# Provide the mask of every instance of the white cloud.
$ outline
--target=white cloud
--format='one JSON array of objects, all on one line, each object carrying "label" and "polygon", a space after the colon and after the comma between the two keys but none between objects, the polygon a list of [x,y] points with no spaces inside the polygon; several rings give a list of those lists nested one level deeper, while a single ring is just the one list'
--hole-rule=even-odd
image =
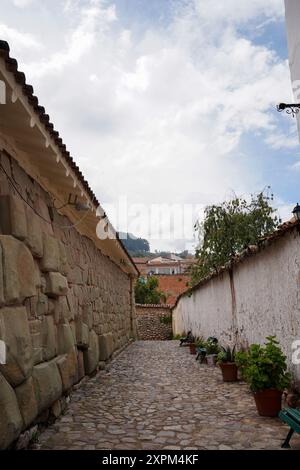
[{"label": "white cloud", "polygon": [[290,221],[291,220],[293,216],[292,212],[296,204],[285,204],[282,202],[277,206],[278,208],[278,214],[282,222]]},{"label": "white cloud", "polygon": [[298,161],[297,161],[289,167],[291,168],[289,169],[293,170],[300,171],[300,160]]},{"label": "white cloud", "polygon": [[26,32],[22,32],[14,28],[9,27],[4,24],[0,24],[0,35],[1,39],[8,41],[9,43],[13,43],[17,53],[23,49],[30,48],[37,50],[42,48],[41,43],[31,34]]},{"label": "white cloud", "polygon": [[[248,166],[247,157],[240,147],[241,138],[247,134],[258,135],[274,148],[281,148],[282,137],[278,131],[278,117],[272,112],[277,102],[290,99],[291,87],[287,62],[281,60],[266,46],[258,46],[239,31],[242,24],[250,20],[258,24],[283,18],[282,0],[213,0],[183,0],[177,3],[177,12],[164,30],[152,24],[138,35],[126,25],[113,3],[94,0],[81,2],[64,1],[66,27],[64,45],[48,56],[43,54],[34,62],[25,64],[28,80],[33,82],[39,96],[90,183],[102,202],[112,202],[125,193],[131,202],[156,203],[194,203],[204,205],[222,199],[231,187],[238,193],[252,192],[265,186],[262,176]],[[50,42],[55,33],[53,28],[48,33]],[[291,148],[294,144],[293,135],[288,141]],[[67,23],[71,10],[73,22]],[[170,242],[169,246],[175,247],[177,242]],[[152,246],[156,248],[162,245],[158,242]]]},{"label": "white cloud", "polygon": [[298,148],[299,146],[299,140],[297,132],[297,130],[293,128],[285,133],[276,131],[274,129],[274,134],[271,133],[266,139],[266,143],[276,150]]},{"label": "white cloud", "polygon": [[63,4],[64,12],[70,13],[73,12],[78,9],[78,8],[80,4],[80,0],[64,0],[64,6]]},{"label": "white cloud", "polygon": [[236,24],[243,22],[247,22],[258,17],[263,16],[270,18],[279,18],[283,16],[284,12],[284,5],[282,0],[242,0],[210,1],[208,6],[207,0],[194,0],[198,16],[208,22],[228,22]]},{"label": "white cloud", "polygon": [[13,4],[17,7],[22,8],[26,7],[33,3],[34,0],[13,0]]},{"label": "white cloud", "polygon": [[[116,11],[114,4],[106,7],[102,6],[102,0],[91,0],[88,6],[80,9],[80,20],[76,28],[66,35],[66,43],[65,47],[62,51],[56,52],[51,56],[37,63],[35,62],[30,65],[29,69],[32,77],[38,77],[41,79],[44,75],[63,72],[66,66],[79,63],[83,56],[88,53],[95,44],[97,36],[105,33],[109,24],[117,20]],[[71,8],[78,9],[81,3],[73,3],[67,2],[65,5],[65,11],[69,11]]]}]

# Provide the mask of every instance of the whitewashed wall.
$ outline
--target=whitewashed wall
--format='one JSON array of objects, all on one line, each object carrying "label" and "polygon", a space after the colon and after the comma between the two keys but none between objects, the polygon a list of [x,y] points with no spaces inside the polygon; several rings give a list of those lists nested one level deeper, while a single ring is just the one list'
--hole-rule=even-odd
[{"label": "whitewashed wall", "polygon": [[291,345],[294,339],[300,339],[300,236],[295,229],[275,241],[260,252],[245,259],[233,268],[232,283],[228,272],[207,282],[194,291],[191,297],[185,296],[180,299],[173,312],[173,326],[174,334],[181,334],[191,329],[194,335],[207,337],[211,335],[217,336],[222,344],[231,344],[246,345],[254,342],[263,343],[266,336],[271,335],[277,336],[288,359],[290,366],[300,380],[300,366],[295,367],[291,365],[292,350]]}]

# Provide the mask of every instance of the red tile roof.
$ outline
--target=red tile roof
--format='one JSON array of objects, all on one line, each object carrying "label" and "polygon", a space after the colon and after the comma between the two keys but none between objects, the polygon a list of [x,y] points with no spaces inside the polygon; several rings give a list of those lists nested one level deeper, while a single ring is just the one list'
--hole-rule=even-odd
[{"label": "red tile roof", "polygon": [[146,264],[149,260],[150,258],[143,257],[145,258],[143,258],[135,257],[133,258],[132,258],[134,262],[136,265],[141,264]]},{"label": "red tile roof", "polygon": [[136,307],[141,308],[164,308],[171,309],[172,307],[172,305],[166,304],[135,304]]},{"label": "red tile roof", "polygon": [[178,296],[188,289],[188,284],[191,280],[190,276],[180,274],[176,275],[162,275],[160,274],[155,276],[158,280],[158,289],[163,292],[166,296],[166,303],[169,304],[174,305],[176,301]]}]

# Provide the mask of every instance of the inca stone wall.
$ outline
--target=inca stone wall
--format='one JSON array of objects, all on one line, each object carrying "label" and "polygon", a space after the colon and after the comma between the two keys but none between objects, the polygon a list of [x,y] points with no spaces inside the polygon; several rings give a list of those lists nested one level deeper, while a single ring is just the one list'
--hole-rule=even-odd
[{"label": "inca stone wall", "polygon": [[172,314],[171,307],[167,305],[151,305],[136,304],[136,315],[137,323],[138,339],[143,340],[168,340],[172,339]]},{"label": "inca stone wall", "polygon": [[5,342],[7,355],[5,364],[0,365],[0,449],[7,448],[25,429],[38,422],[46,421],[51,415],[57,417],[65,406],[66,399],[73,385],[77,383],[86,375],[91,375],[117,350],[124,346],[135,333],[134,305],[132,299],[132,279],[97,249],[92,241],[80,235],[75,228],[62,228],[70,225],[70,221],[53,210],[53,202],[37,182],[33,181],[7,154],[0,154],[1,163],[23,197],[41,217],[37,215],[20,197],[12,187],[7,177],[0,170],[0,339]]}]

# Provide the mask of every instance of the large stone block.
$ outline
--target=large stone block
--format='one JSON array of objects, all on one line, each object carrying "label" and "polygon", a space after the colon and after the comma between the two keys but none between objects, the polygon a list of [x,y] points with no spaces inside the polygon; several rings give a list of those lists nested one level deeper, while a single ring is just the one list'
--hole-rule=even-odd
[{"label": "large stone block", "polygon": [[50,296],[54,297],[63,296],[67,294],[68,290],[68,283],[66,277],[62,276],[60,273],[56,272],[50,272],[47,274],[46,281],[46,285],[45,292]]},{"label": "large stone block", "polygon": [[30,297],[26,299],[24,303],[27,309],[28,313],[28,318],[32,319],[43,316],[48,314],[48,299],[47,295],[43,294],[40,291],[37,296],[36,294],[34,297]]},{"label": "large stone block", "polygon": [[36,308],[36,314],[38,317],[43,316],[48,314],[48,297],[44,294],[40,292],[38,295],[37,299]]},{"label": "large stone block", "polygon": [[60,262],[60,272],[64,275],[66,276],[68,274],[69,270],[69,268],[67,256],[65,245],[60,241],[59,240],[59,244]]},{"label": "large stone block", "polygon": [[69,282],[73,284],[77,284],[82,285],[83,283],[83,278],[82,271],[79,266],[75,266],[74,268],[69,270],[68,277]]},{"label": "large stone block", "polygon": [[0,373],[0,448],[1,450],[5,449],[17,438],[21,431],[23,426],[23,423],[17,400],[15,393],[13,389]]},{"label": "large stone block", "polygon": [[41,267],[42,271],[47,272],[58,272],[60,269],[60,250],[58,241],[50,235],[43,233],[43,256],[41,260]]},{"label": "large stone block", "polygon": [[70,352],[74,349],[75,345],[75,341],[71,328],[71,326],[67,323],[63,324],[59,324],[57,327],[58,337],[58,354],[60,355],[65,354]]},{"label": "large stone block", "polygon": [[77,369],[78,369],[76,348],[75,347],[72,351],[67,354],[58,357],[56,360],[57,365],[61,376],[63,392],[70,390],[74,383],[76,383],[78,374]]},{"label": "large stone block", "polygon": [[2,249],[4,288],[4,296],[6,304],[19,303],[23,302],[26,297],[33,297],[36,293],[36,284],[35,267],[32,255],[27,247],[21,242],[10,236],[2,235],[0,237],[0,242]]},{"label": "large stone block", "polygon": [[33,364],[36,365],[42,362],[43,362],[43,351],[42,344],[41,335],[37,334],[33,334],[32,336],[31,334],[33,349]]},{"label": "large stone block", "polygon": [[24,424],[24,428],[27,428],[33,421],[37,417],[38,413],[38,406],[35,394],[34,386],[32,376],[29,379],[17,387],[15,391],[17,398],[19,407],[23,420]]},{"label": "large stone block", "polygon": [[7,307],[0,310],[0,339],[6,343],[7,353],[6,364],[0,366],[0,371],[2,373],[12,386],[16,386],[23,382],[31,373],[33,365],[33,354],[32,345],[26,309],[25,307]]},{"label": "large stone block", "polygon": [[96,370],[99,360],[99,350],[98,337],[96,333],[92,330],[90,333],[89,345],[88,349],[84,350],[84,366],[86,374],[90,374],[94,372]]},{"label": "large stone block", "polygon": [[101,316],[99,312],[100,311],[93,311],[93,326],[96,326],[100,324],[101,320]]},{"label": "large stone block", "polygon": [[61,396],[62,392],[62,382],[60,374],[55,360],[48,362],[37,365],[33,368],[33,378],[39,413],[40,413],[48,408]]},{"label": "large stone block", "polygon": [[112,333],[105,333],[107,334],[100,335],[99,338],[99,355],[100,361],[105,361],[109,359],[113,352],[113,337]]},{"label": "large stone block", "polygon": [[83,306],[82,319],[83,317],[83,322],[88,325],[89,329],[91,330],[93,326],[93,311],[92,304],[86,304]]},{"label": "large stone block", "polygon": [[41,227],[40,218],[30,209],[26,210],[27,220],[27,237],[26,242],[34,257],[39,258],[43,258],[43,236]]},{"label": "large stone block", "polygon": [[57,400],[51,407],[50,414],[56,419],[61,415],[62,411],[61,401],[59,400]]},{"label": "large stone block", "polygon": [[74,315],[73,311],[70,310],[68,301],[66,296],[62,296],[57,299],[55,307],[55,316],[59,323],[66,323],[73,319],[74,319]]},{"label": "large stone block", "polygon": [[69,323],[72,333],[74,340],[74,344],[76,344],[76,326],[74,321],[70,321]]},{"label": "large stone block", "polygon": [[[54,315],[56,317],[56,312],[57,299],[49,298],[48,299],[48,310],[47,314],[50,315]],[[57,321],[57,323],[59,319],[58,317]]]},{"label": "large stone block", "polygon": [[48,234],[52,237],[53,233],[52,222],[50,218],[49,208],[46,202],[43,198],[44,197],[38,197],[35,202],[35,208],[38,213],[42,216],[45,221],[41,219],[40,221],[43,233]]},{"label": "large stone block", "polygon": [[87,349],[89,345],[89,328],[86,324],[79,320],[75,323],[76,325],[76,335],[77,347],[80,349]]},{"label": "large stone block", "polygon": [[39,266],[38,260],[36,259],[34,259],[35,273],[34,271],[35,281],[35,285],[37,289],[37,290],[41,290],[43,286],[42,275]]},{"label": "large stone block", "polygon": [[31,337],[33,352],[33,364],[35,365],[41,363],[43,360],[43,350],[42,343],[43,345],[42,336],[42,321],[40,320],[30,320],[29,322],[29,326]]},{"label": "large stone block", "polygon": [[36,296],[28,298],[25,299],[24,304],[24,305],[26,308],[28,316],[28,319],[31,320],[35,319],[37,316],[37,303],[38,297],[36,294]]},{"label": "large stone block", "polygon": [[86,266],[83,270],[82,274],[83,278],[83,283],[85,286],[88,282],[88,269]]},{"label": "large stone block", "polygon": [[84,290],[82,286],[78,285],[74,285],[73,288],[73,292],[77,299],[80,306],[83,306],[85,302],[84,301]]},{"label": "large stone block", "polygon": [[42,329],[42,338],[43,356],[43,360],[48,361],[56,356],[57,352],[57,330],[52,316],[46,316],[43,318]]},{"label": "large stone block", "polygon": [[5,235],[11,235],[21,240],[25,240],[27,236],[27,222],[24,204],[19,196],[9,195],[4,196],[0,196],[0,232]]}]

